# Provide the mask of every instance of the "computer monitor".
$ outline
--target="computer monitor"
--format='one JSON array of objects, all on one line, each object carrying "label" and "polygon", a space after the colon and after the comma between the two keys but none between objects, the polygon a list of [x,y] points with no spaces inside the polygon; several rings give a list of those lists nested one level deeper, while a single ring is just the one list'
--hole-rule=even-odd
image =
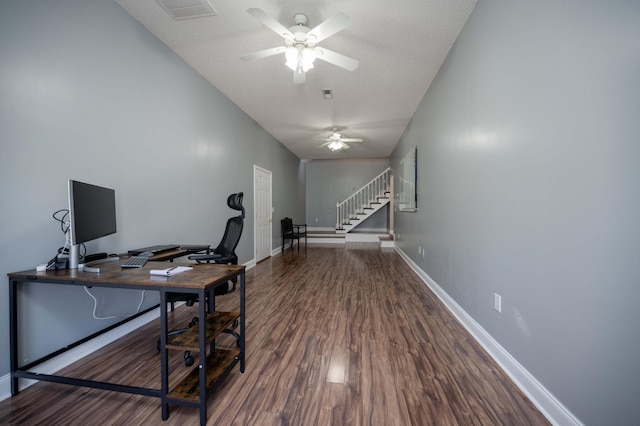
[{"label": "computer monitor", "polygon": [[68,180],[68,187],[69,214],[70,222],[69,230],[71,247],[69,253],[69,268],[77,270],[79,263],[79,245],[92,240],[115,233],[116,227],[115,190],[73,180]]}]

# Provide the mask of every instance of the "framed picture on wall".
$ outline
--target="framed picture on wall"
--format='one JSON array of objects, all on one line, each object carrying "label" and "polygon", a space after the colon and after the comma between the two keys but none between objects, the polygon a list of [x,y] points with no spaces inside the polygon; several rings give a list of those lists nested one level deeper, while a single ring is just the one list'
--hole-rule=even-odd
[{"label": "framed picture on wall", "polygon": [[400,211],[411,212],[417,211],[417,146],[415,148],[409,151],[400,164],[400,186],[399,209]]}]

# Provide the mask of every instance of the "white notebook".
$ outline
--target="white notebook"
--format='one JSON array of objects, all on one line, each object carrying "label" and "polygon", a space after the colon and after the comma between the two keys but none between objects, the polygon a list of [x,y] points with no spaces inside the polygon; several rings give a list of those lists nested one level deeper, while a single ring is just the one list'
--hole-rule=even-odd
[{"label": "white notebook", "polygon": [[180,266],[175,266],[177,267],[173,267],[164,269],[154,269],[150,270],[150,274],[152,275],[165,276],[172,276],[189,270],[193,269],[192,267]]}]

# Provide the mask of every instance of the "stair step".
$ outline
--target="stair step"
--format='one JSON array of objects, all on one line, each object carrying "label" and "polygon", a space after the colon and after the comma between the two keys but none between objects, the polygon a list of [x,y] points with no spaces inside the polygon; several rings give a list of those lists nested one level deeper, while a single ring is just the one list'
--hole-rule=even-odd
[{"label": "stair step", "polygon": [[308,233],[307,236],[309,238],[338,238],[336,239],[344,238],[344,234],[338,234],[334,232],[335,233]]},{"label": "stair step", "polygon": [[379,236],[379,243],[380,247],[384,248],[389,247],[394,247],[394,240],[393,235],[388,234],[390,235],[383,235]]}]

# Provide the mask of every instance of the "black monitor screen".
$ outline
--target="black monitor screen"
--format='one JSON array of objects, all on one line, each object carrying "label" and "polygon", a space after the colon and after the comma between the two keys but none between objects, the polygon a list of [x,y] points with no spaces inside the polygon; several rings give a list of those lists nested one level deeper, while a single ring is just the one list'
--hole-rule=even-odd
[{"label": "black monitor screen", "polygon": [[115,190],[71,180],[69,180],[69,204],[71,239],[72,244],[79,244],[112,234],[116,232]]}]

